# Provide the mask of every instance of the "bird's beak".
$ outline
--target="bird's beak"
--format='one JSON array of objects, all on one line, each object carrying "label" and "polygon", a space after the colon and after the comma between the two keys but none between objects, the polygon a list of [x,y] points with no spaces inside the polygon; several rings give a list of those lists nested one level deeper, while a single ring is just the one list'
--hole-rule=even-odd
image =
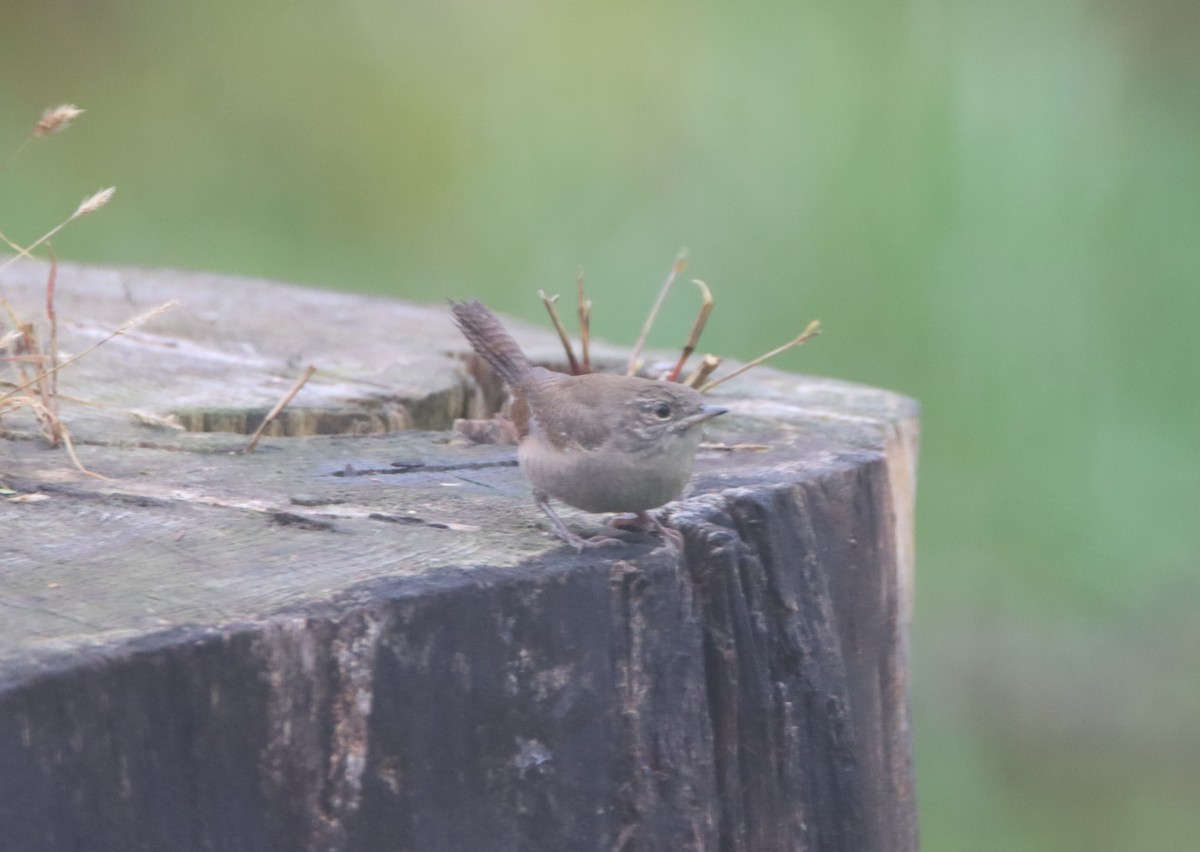
[{"label": "bird's beak", "polygon": [[689,426],[702,422],[728,412],[727,408],[717,406],[705,405],[697,412],[681,420],[680,422]]}]

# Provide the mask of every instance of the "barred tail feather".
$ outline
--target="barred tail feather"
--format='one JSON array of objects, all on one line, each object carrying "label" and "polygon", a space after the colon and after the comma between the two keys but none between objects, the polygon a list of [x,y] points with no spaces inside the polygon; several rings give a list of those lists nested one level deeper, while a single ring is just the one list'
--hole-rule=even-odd
[{"label": "barred tail feather", "polygon": [[451,311],[455,322],[477,354],[487,362],[510,387],[520,385],[531,369],[530,363],[516,342],[506,330],[496,315],[478,301],[473,300],[468,302],[451,302]]}]

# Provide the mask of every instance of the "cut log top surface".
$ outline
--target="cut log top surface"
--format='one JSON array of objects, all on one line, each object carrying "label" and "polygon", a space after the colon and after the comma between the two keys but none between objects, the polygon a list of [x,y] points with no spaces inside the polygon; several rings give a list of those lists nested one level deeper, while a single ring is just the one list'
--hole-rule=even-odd
[{"label": "cut log top surface", "polygon": [[[444,308],[192,272],[63,267],[57,285],[60,349],[68,356],[105,335],[131,317],[173,298],[182,305],[97,349],[62,371],[63,414],[83,464],[106,479],[81,475],[61,450],[47,449],[27,417],[6,417],[0,452],[0,478],[25,499],[0,501],[5,543],[0,566],[0,654],[17,659],[185,624],[212,625],[259,617],[294,604],[351,593],[357,583],[381,576],[413,578],[414,589],[453,581],[446,570],[491,570],[552,556],[559,566],[615,554],[572,556],[547,533],[516,466],[514,448],[453,441],[447,431],[456,417],[486,415],[467,364],[469,350]],[[770,446],[769,451],[701,449],[689,492],[695,494],[810,477],[882,456],[911,469],[917,407],[909,399],[870,387],[758,369],[713,394],[731,413],[707,427],[707,441]],[[182,417],[191,427],[250,431],[310,362],[320,370],[285,411],[281,427],[292,432],[416,427],[385,433],[264,439],[255,453],[243,454],[245,435],[168,429],[136,414]],[[25,262],[0,277],[0,290],[23,319],[43,318],[46,266]],[[562,357],[552,333],[513,322],[513,331],[532,357],[553,363]]]},{"label": "cut log top surface", "polygon": [[[181,306],[91,352],[61,372],[62,413],[88,477],[42,440],[28,411],[0,421],[0,828],[6,851],[162,849],[435,850],[915,850],[917,842],[906,694],[917,410],[912,400],[874,388],[759,368],[711,394],[729,413],[711,422],[686,497],[665,510],[687,544],[682,559],[649,538],[578,555],[549,535],[508,446],[470,444],[449,431],[456,417],[486,417],[501,395],[450,321],[448,309],[191,272],[61,267],[56,285],[60,351],[77,354],[131,318],[173,298]],[[0,292],[19,317],[44,324],[46,265],[24,262],[0,273]],[[252,454],[246,438],[310,363],[319,369]],[[562,362],[553,334],[512,322],[513,333],[535,361]],[[567,524],[579,529],[597,518],[567,511]],[[599,345],[594,352],[618,366],[624,353]]]}]

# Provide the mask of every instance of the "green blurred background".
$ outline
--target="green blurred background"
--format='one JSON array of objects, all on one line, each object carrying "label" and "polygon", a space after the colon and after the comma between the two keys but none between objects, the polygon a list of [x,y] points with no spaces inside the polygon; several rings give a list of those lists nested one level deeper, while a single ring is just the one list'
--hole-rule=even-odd
[{"label": "green blurred background", "polygon": [[[0,177],[0,230],[30,242],[102,185],[119,186],[108,209],[73,225],[55,242],[60,258],[242,273],[426,301],[477,294],[502,311],[544,321],[536,290],[571,293],[577,264],[586,267],[598,335],[628,344],[679,246],[719,299],[705,345],[728,356],[750,358],[820,317],[826,333],[779,366],[890,387],[924,403],[913,693],[922,831],[925,850],[1176,850],[1200,848],[1200,160],[1200,7],[1190,0],[1072,3],[912,0],[898,3],[512,2],[43,2],[0,2],[0,158],[14,150],[44,107],[73,101],[89,111],[65,134],[27,146]],[[680,341],[696,300],[686,284],[672,298],[654,344]]]}]

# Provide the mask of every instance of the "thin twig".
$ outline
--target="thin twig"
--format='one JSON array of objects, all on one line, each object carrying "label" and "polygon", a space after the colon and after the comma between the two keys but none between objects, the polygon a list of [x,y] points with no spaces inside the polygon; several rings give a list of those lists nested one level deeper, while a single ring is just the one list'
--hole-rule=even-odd
[{"label": "thin twig", "polygon": [[[44,435],[52,447],[57,447],[62,439],[62,434],[65,430],[58,416],[57,384],[55,367],[58,362],[56,317],[53,304],[57,269],[57,262],[49,243],[46,243],[50,260],[46,291],[46,312],[50,335],[49,351],[38,351],[42,358],[39,369],[48,362],[51,369],[45,373],[45,378],[36,383],[35,391],[40,398],[41,407],[46,415],[43,421],[40,417]],[[29,347],[36,351],[42,349],[32,332],[32,325],[29,337]]]},{"label": "thin twig", "polygon": [[33,250],[53,237],[69,223],[82,216],[96,211],[106,204],[112,197],[115,191],[115,187],[109,187],[94,194],[83,200],[74,212],[66,219],[28,246],[24,247],[12,245],[17,254],[0,264],[0,272],[22,258],[29,257]]},{"label": "thin twig", "polygon": [[686,249],[681,249],[677,256],[658,296],[648,315],[644,325],[632,351],[629,363],[625,375],[633,375],[636,371],[642,350],[658,312],[673,284],[675,279],[686,267]]},{"label": "thin twig", "polygon": [[50,260],[50,268],[48,276],[46,292],[46,312],[50,335],[49,346],[49,354],[51,369],[49,384],[49,392],[52,397],[57,397],[58,334],[55,304],[56,281],[57,275],[57,260],[51,245],[47,243],[47,250]]},{"label": "thin twig", "polygon": [[581,265],[577,271],[577,288],[579,323],[581,342],[581,362],[582,372],[591,373],[590,358],[590,321],[592,302],[585,299],[584,288],[584,272]]},{"label": "thin twig", "polygon": [[266,428],[282,411],[299,392],[316,371],[315,365],[309,365],[302,375],[285,395],[266,416],[254,433],[243,452],[250,453],[255,449]]},{"label": "thin twig", "polygon": [[110,478],[99,473],[86,468],[79,459],[74,448],[72,440],[65,424],[58,420],[58,424],[63,442],[64,447],[72,461],[79,471],[89,476],[107,481]]},{"label": "thin twig", "polygon": [[[82,464],[75,450],[69,431],[64,423],[58,418],[57,414],[47,411],[38,399],[32,396],[27,395],[19,398],[19,403],[31,409],[36,420],[42,425],[44,437],[56,448],[61,442],[75,467],[83,474],[107,481],[108,477],[88,469]],[[48,429],[52,433],[46,435]]]},{"label": "thin twig", "polygon": [[58,419],[53,400],[49,400],[45,393],[45,381],[38,381],[35,394],[24,395],[21,399],[33,412],[43,436],[52,448],[57,448],[61,442],[61,421]]},{"label": "thin twig", "polygon": [[706,354],[697,368],[683,383],[690,387],[696,388],[703,384],[712,373],[719,367],[722,362],[722,358],[711,354]]},{"label": "thin twig", "polygon": [[37,382],[62,369],[107,342],[118,336],[122,335],[136,327],[173,308],[179,304],[179,300],[171,300],[133,318],[102,339],[46,371],[25,382],[6,394],[0,397],[1,402],[19,393]]},{"label": "thin twig", "polygon": [[10,163],[12,163],[30,141],[35,137],[31,134],[24,138],[8,156],[7,158],[0,162],[0,176],[6,171]]},{"label": "thin twig", "polygon": [[666,377],[668,381],[677,381],[685,364],[694,352],[706,324],[707,320],[713,309],[715,302],[707,285],[699,279],[693,279],[693,283],[700,288],[702,296],[702,303],[692,329],[675,366]]},{"label": "thin twig", "polygon": [[23,247],[13,241],[2,232],[0,232],[0,241],[4,242],[8,247],[14,251],[22,251]]},{"label": "thin twig", "polygon": [[699,389],[702,393],[706,392],[719,385],[746,372],[756,366],[777,355],[801,345],[813,337],[820,333],[819,322],[815,319],[807,327],[803,333],[793,340],[743,365],[729,374],[706,384]]},{"label": "thin twig", "polygon": [[568,362],[569,369],[571,376],[580,374],[579,364],[573,351],[568,333],[558,314],[554,305],[560,296],[548,297],[543,290],[539,290],[539,295],[547,310],[564,349]]}]

